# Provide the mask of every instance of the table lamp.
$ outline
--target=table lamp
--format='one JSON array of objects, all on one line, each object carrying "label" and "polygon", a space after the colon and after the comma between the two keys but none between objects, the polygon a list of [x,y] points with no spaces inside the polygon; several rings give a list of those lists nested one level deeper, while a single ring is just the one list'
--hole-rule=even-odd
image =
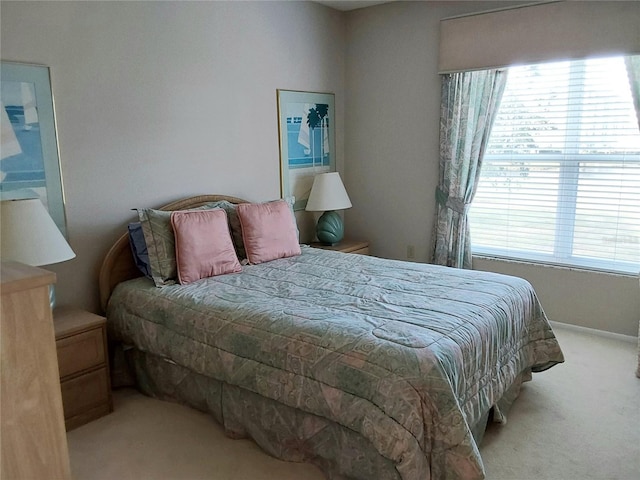
[{"label": "table lamp", "polygon": [[[32,199],[9,200],[0,201],[0,257],[2,261],[14,261],[33,266],[48,265],[65,261],[75,257],[75,254],[39,199],[31,198]],[[52,309],[55,304],[55,294],[54,285],[50,286],[50,301]]]},{"label": "table lamp", "polygon": [[325,211],[317,222],[316,231],[317,238],[320,242],[327,245],[334,245],[340,242],[344,236],[344,226],[341,216],[335,211],[344,209],[351,208],[352,204],[345,189],[338,172],[321,173],[315,176],[309,198],[305,209],[308,211]]}]

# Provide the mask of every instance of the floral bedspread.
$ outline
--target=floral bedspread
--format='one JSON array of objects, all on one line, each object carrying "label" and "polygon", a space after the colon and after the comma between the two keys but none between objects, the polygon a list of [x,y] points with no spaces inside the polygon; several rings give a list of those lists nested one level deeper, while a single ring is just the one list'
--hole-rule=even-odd
[{"label": "floral bedspread", "polygon": [[484,479],[484,469],[471,429],[517,380],[531,371],[541,371],[563,361],[563,355],[530,283],[516,277],[305,248],[300,256],[242,268],[243,272],[210,278],[188,285],[175,285],[159,288],[143,277],[120,284],[112,295],[107,312],[110,336],[197,373],[245,390],[295,409],[336,423],[353,432],[395,467],[398,479]]}]

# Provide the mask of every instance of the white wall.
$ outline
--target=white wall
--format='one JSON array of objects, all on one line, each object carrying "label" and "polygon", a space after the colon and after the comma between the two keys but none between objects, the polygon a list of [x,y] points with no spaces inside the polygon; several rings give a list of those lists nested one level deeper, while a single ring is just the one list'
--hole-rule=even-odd
[{"label": "white wall", "polygon": [[518,262],[509,262],[474,258],[474,269],[524,277],[534,286],[548,317],[556,321],[633,336],[637,336],[640,317],[640,289],[638,278],[626,276],[536,265],[530,265]]},{"label": "white wall", "polygon": [[[505,2],[401,2],[348,12],[347,19],[345,154],[345,182],[354,207],[346,212],[347,235],[370,240],[372,254],[383,257],[406,259],[407,245],[415,245],[416,261],[428,261],[435,208],[435,190],[438,180],[440,84],[438,65],[439,22],[442,18],[508,6]],[[511,263],[474,259],[474,268],[524,277],[533,284],[551,320],[636,336],[640,314],[640,292],[637,278],[615,276]]]},{"label": "white wall", "polygon": [[47,267],[58,274],[57,302],[98,310],[98,271],[106,251],[133,217],[132,207],[158,206],[188,195],[222,193],[257,201],[280,198],[276,88],[336,93],[337,162],[340,170],[343,162],[344,65],[344,14],[314,3],[289,2],[2,2],[1,10],[1,59],[44,64],[51,68],[70,243],[77,254],[75,260]]}]

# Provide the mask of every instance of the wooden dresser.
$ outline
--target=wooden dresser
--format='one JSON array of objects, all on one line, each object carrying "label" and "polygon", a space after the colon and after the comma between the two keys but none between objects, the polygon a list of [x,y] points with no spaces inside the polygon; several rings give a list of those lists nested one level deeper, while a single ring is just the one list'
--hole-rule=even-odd
[{"label": "wooden dresser", "polygon": [[109,413],[113,410],[109,376],[106,334],[106,318],[83,310],[65,307],[54,310],[54,321],[59,370],[66,428],[70,430]]},{"label": "wooden dresser", "polygon": [[2,262],[0,274],[1,281],[0,378],[0,422],[1,436],[0,479],[71,479],[67,441],[65,431],[52,316],[49,300],[49,285],[55,282],[55,273],[14,262]]}]

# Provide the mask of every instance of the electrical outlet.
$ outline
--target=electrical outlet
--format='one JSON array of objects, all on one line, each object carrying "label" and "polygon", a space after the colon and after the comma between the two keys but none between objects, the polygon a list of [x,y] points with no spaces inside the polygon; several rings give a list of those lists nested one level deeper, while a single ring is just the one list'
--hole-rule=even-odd
[{"label": "electrical outlet", "polygon": [[406,252],[407,259],[414,259],[415,257],[415,249],[414,245],[407,245],[407,254]]}]

